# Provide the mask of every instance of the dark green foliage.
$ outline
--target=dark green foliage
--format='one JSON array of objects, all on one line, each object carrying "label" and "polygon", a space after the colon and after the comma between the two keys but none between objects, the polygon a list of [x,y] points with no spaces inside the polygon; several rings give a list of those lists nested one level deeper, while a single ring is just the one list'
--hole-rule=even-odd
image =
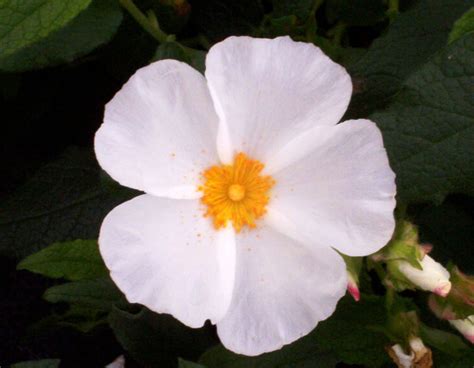
[{"label": "dark green foliage", "polygon": [[189,360],[194,360],[215,342],[208,328],[196,329],[189,329],[169,315],[154,313],[145,308],[140,308],[132,306],[126,307],[130,310],[125,310],[117,306],[112,311],[109,317],[109,323],[118,340],[131,356],[145,366],[158,367],[177,367],[178,361],[176,355]]},{"label": "dark green foliage", "polygon": [[60,360],[56,359],[43,359],[45,360],[30,361],[17,363],[12,365],[11,368],[58,368],[59,366]]},{"label": "dark green foliage", "polygon": [[[226,368],[319,368],[350,367],[387,368],[393,366],[385,348],[402,341],[408,332],[417,331],[433,353],[435,368],[471,368],[474,361],[473,348],[448,322],[440,320],[428,309],[426,293],[405,290],[402,296],[391,293],[383,282],[388,269],[369,258],[359,259],[361,299],[358,303],[346,296],[340,301],[334,314],[301,339],[277,351],[252,358],[230,352],[220,344],[214,327],[207,324],[201,329],[189,329],[169,315],[155,313],[142,306],[129,304],[109,276],[96,242],[104,215],[139,192],[119,186],[99,168],[93,153],[94,134],[101,123],[104,106],[137,69],[166,58],[181,61],[204,73],[206,53],[217,42],[233,34],[263,37],[291,36],[296,41],[313,43],[349,70],[355,88],[346,118],[369,118],[379,125],[397,182],[400,218],[412,222],[419,230],[420,242],[433,244],[432,257],[446,266],[450,262],[466,273],[474,273],[474,65],[473,0],[234,0],[133,0],[146,22],[165,34],[162,39],[137,21],[137,16],[124,7],[130,0],[0,0],[0,94],[2,171],[0,193],[0,315],[0,365],[18,368],[101,367],[124,354],[127,367]],[[403,257],[409,260],[415,255],[407,252]]]},{"label": "dark green foliage", "polygon": [[421,0],[413,8],[398,16],[383,36],[374,41],[366,54],[356,63],[350,66],[350,71],[354,81],[354,93],[349,112],[350,116],[362,117],[366,116],[375,109],[385,107],[390,97],[399,91],[405,79],[423,65],[427,60],[447,43],[449,33],[454,23],[474,2],[469,0],[452,0],[448,2],[435,0]]},{"label": "dark green foliage", "polygon": [[27,1],[9,0],[4,0],[0,2],[0,43],[2,47],[0,49],[0,57],[9,55],[48,36],[50,33],[63,27],[74,18],[90,4],[92,0],[72,0],[68,1],[58,0],[31,0]]},{"label": "dark green foliage", "polygon": [[77,58],[87,54],[99,46],[111,40],[122,20],[122,12],[116,0],[94,0],[90,5],[64,27],[49,34],[44,38],[37,42],[22,48],[17,52],[6,57],[0,59],[0,70],[16,72],[53,66],[74,61]]},{"label": "dark green foliage", "polygon": [[18,265],[17,269],[38,273],[44,276],[52,278],[63,278],[69,280],[82,280],[93,279],[106,276],[108,272],[99,253],[97,241],[93,240],[76,240],[69,242],[52,244],[39,252],[31,255],[23,260]]},{"label": "dark green foliage", "polygon": [[125,200],[134,196],[134,192],[118,187],[107,185],[91,152],[72,148],[56,161],[43,167],[26,183],[14,193],[3,201],[0,216],[0,231],[3,235],[0,239],[0,253],[6,255],[20,258],[33,253],[52,243],[67,240],[96,238],[103,217],[114,207]]},{"label": "dark green foliage", "polygon": [[384,111],[371,115],[371,119],[376,122],[382,131],[392,167],[397,175],[397,188],[399,198],[405,201],[415,202],[420,201],[434,201],[441,202],[448,193],[474,194],[474,155],[472,142],[474,142],[474,100],[468,96],[474,96],[474,35],[471,34],[449,45],[411,75],[404,83],[401,91],[390,106]]}]

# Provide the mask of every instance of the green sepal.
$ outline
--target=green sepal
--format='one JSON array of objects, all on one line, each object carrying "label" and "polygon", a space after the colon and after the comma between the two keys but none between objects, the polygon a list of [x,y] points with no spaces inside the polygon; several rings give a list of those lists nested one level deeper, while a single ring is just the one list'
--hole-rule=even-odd
[{"label": "green sepal", "polygon": [[351,257],[341,253],[339,253],[345,261],[346,265],[347,272],[351,275],[356,282],[359,283],[359,275],[361,271],[363,263],[363,257]]},{"label": "green sepal", "polygon": [[429,301],[428,303],[430,308],[437,317],[441,319],[449,320],[464,319],[474,314],[474,276],[464,274],[455,266],[449,267],[451,287],[450,293],[445,298],[435,295],[430,295]]}]

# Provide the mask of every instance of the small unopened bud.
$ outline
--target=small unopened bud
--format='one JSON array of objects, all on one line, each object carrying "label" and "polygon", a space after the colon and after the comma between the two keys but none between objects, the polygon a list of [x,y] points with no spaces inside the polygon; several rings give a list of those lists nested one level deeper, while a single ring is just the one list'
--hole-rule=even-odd
[{"label": "small unopened bud", "polygon": [[472,315],[474,310],[474,276],[463,274],[455,265],[449,269],[450,275],[450,281],[452,286],[448,296],[444,298],[441,298],[435,295],[431,295],[428,301],[429,307],[438,318],[448,320],[462,320]]},{"label": "small unopened bud", "polygon": [[415,357],[415,354],[411,351],[410,354],[406,354],[403,349],[399,344],[396,344],[391,347],[388,352],[390,356],[397,365],[398,368],[411,368]]},{"label": "small unopened bud", "polygon": [[440,264],[432,259],[429,255],[425,255],[420,263],[422,270],[416,268],[405,261],[399,261],[397,265],[400,272],[411,282],[422,290],[430,291],[440,296],[445,297],[449,292],[451,288],[450,275],[448,271]]},{"label": "small unopened bud", "polygon": [[392,359],[397,365],[398,368],[432,368],[432,354],[430,349],[425,346],[420,338],[416,337],[412,337],[409,341],[409,345],[410,351],[408,355],[399,344],[394,345],[387,351]]},{"label": "small unopened bud", "polygon": [[347,274],[347,281],[348,279],[347,289],[348,291],[356,302],[360,300],[360,293],[358,283],[359,285],[359,276],[362,266],[362,257],[351,257],[341,254],[346,264]]},{"label": "small unopened bud", "polygon": [[421,249],[425,255],[428,254],[432,251],[433,247],[433,245],[428,243],[425,243],[420,245]]},{"label": "small unopened bud", "polygon": [[454,327],[469,341],[473,344],[474,344],[474,315],[472,315],[468,317],[468,318],[460,320],[450,320],[449,323]]},{"label": "small unopened bud", "polygon": [[352,273],[348,273],[348,282],[347,289],[355,301],[359,301],[360,299],[360,293],[357,282],[351,274]]}]

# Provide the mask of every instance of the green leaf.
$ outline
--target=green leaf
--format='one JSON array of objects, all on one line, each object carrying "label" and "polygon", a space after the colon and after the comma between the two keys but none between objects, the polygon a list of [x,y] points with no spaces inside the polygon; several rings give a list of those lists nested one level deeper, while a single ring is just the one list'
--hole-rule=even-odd
[{"label": "green leaf", "polygon": [[206,368],[206,367],[200,364],[184,360],[180,358],[178,360],[178,368]]},{"label": "green leaf", "polygon": [[53,244],[36,253],[29,256],[19,263],[17,269],[22,270],[26,270],[37,273],[50,278],[63,278],[74,281],[77,280],[92,279],[107,276],[108,272],[99,253],[97,241],[93,240],[77,240],[69,242],[57,243]]},{"label": "green leaf", "polygon": [[453,359],[453,357],[449,355],[444,355],[434,354],[434,358],[433,360],[436,368],[472,368],[474,360],[474,352],[472,349],[460,358]]},{"label": "green leaf", "polygon": [[31,0],[27,1],[17,0],[1,0],[0,5],[0,57],[9,55],[48,36],[52,32],[61,28],[74,18],[91,3],[91,0]]},{"label": "green leaf", "polygon": [[60,359],[42,359],[44,360],[28,361],[16,363],[11,365],[11,368],[58,368],[60,363]]},{"label": "green leaf", "polygon": [[192,49],[175,42],[165,42],[158,47],[156,52],[152,60],[153,61],[168,59],[173,59],[185,62],[193,67],[202,73],[204,73],[205,69],[205,58],[206,54],[204,51]]},{"label": "green leaf", "polygon": [[40,168],[32,178],[3,201],[0,213],[0,254],[21,258],[38,251],[46,246],[56,242],[79,239],[88,239],[97,238],[102,220],[107,213],[117,205],[133,197],[136,192],[128,189],[116,186],[104,185],[101,172],[91,151],[79,149],[69,149],[57,160]]},{"label": "green leaf", "polygon": [[349,71],[354,81],[354,94],[352,98],[350,107],[346,116],[351,117],[365,117],[376,109],[384,107],[388,102],[390,97],[399,91],[404,80],[428,60],[435,53],[446,45],[449,32],[455,20],[474,4],[474,0],[452,0],[448,1],[430,0],[421,0],[410,10],[399,15],[389,27],[387,33],[375,40],[367,53],[356,63],[351,65]]},{"label": "green leaf", "polygon": [[[114,307],[109,316],[109,324],[122,347],[136,360],[146,367],[177,367],[179,357],[194,361],[211,345],[215,342],[212,336],[212,332],[208,328],[190,329],[179,322],[169,315],[154,313],[145,308],[136,307],[131,311]],[[128,309],[135,307],[129,306]]]},{"label": "green leaf", "polygon": [[377,123],[383,134],[391,165],[397,175],[397,189],[399,198],[405,201],[439,201],[452,192],[474,194],[474,99],[470,98],[474,93],[474,33],[450,45],[410,77],[404,84],[404,88],[387,110],[379,113],[373,114],[370,118]]},{"label": "green leaf", "polygon": [[106,278],[101,279],[76,281],[51,287],[45,291],[43,298],[49,302],[53,303],[64,302],[103,311],[110,311],[113,305],[123,299],[123,296],[110,279]]},{"label": "green leaf", "polygon": [[358,303],[347,297],[343,298],[339,303],[335,313],[325,321],[321,322],[315,329],[318,344],[320,348],[333,352],[342,362],[349,364],[359,364],[368,367],[379,367],[390,361],[385,351],[384,347],[389,343],[384,334],[380,332],[385,324],[385,317],[386,313],[385,309],[384,298],[366,295],[361,295],[361,300]]},{"label": "green leaf", "polygon": [[94,0],[90,6],[64,27],[50,34],[45,38],[24,48],[19,51],[0,60],[0,68],[7,71],[16,72],[47,67],[70,62],[90,52],[99,46],[109,41],[117,30],[122,20],[122,13],[117,0]]},{"label": "green leaf", "polygon": [[383,298],[363,296],[361,301],[357,303],[347,297],[341,300],[335,313],[325,321],[321,322],[310,334],[277,351],[261,355],[257,357],[247,357],[230,352],[220,345],[209,350],[201,357],[200,362],[210,368],[263,368],[284,367],[301,368],[305,367],[334,368],[338,362],[353,364],[359,364],[369,367],[379,367],[384,363],[389,362],[388,358],[383,347],[387,341],[383,334],[374,330],[372,326],[380,327],[385,321],[385,312]]},{"label": "green leaf", "polygon": [[41,333],[41,331],[56,329],[59,327],[73,328],[83,333],[88,333],[100,325],[105,325],[107,322],[108,313],[105,311],[92,308],[87,306],[72,304],[68,310],[59,314],[53,314],[46,317],[34,324],[31,333]]},{"label": "green leaf", "polygon": [[450,34],[449,33],[449,38],[448,42],[451,43],[457,40],[466,34],[474,32],[474,7],[470,9],[470,10],[463,14],[463,16],[455,22],[454,26]]},{"label": "green leaf", "polygon": [[426,325],[421,324],[420,329],[421,336],[420,336],[425,343],[426,344],[452,356],[456,356],[458,357],[464,354],[469,351],[469,347],[465,344],[461,337],[448,332],[426,326]]},{"label": "green leaf", "polygon": [[221,344],[208,350],[199,361],[209,368],[269,368],[280,367],[303,368],[309,367],[328,368],[334,368],[338,361],[331,352],[321,350],[315,342],[313,335],[309,335],[277,351],[260,355],[256,357],[252,357],[236,354],[226,349]]}]

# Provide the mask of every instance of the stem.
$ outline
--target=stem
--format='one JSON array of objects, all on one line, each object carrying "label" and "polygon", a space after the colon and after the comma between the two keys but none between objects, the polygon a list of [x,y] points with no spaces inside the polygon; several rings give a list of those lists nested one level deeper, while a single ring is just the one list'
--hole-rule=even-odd
[{"label": "stem", "polygon": [[159,30],[159,24],[156,16],[153,10],[151,10],[151,9],[147,11],[147,17],[150,24],[153,28],[158,28]]},{"label": "stem", "polygon": [[391,11],[397,13],[399,12],[399,0],[389,0],[389,11]]},{"label": "stem", "polygon": [[305,24],[305,29],[306,41],[314,43],[316,36],[317,27],[316,16],[316,12],[322,4],[324,0],[314,0],[310,10],[310,12]]},{"label": "stem", "polygon": [[322,4],[323,4],[324,0],[314,0],[313,4],[310,11],[310,16],[315,16],[316,12]]},{"label": "stem", "polygon": [[333,28],[334,30],[334,44],[338,47],[340,47],[341,46],[342,38],[344,34],[346,29],[346,25],[342,22],[338,22],[338,24]]},{"label": "stem", "polygon": [[169,38],[169,36],[159,28],[158,22],[150,21],[150,19],[142,13],[138,7],[134,4],[133,0],[119,0],[119,2],[141,26],[147,32],[159,42],[162,43],[166,42]]},{"label": "stem", "polygon": [[388,3],[388,7],[387,14],[389,18],[390,22],[391,22],[395,19],[399,12],[399,0],[389,0]]}]

